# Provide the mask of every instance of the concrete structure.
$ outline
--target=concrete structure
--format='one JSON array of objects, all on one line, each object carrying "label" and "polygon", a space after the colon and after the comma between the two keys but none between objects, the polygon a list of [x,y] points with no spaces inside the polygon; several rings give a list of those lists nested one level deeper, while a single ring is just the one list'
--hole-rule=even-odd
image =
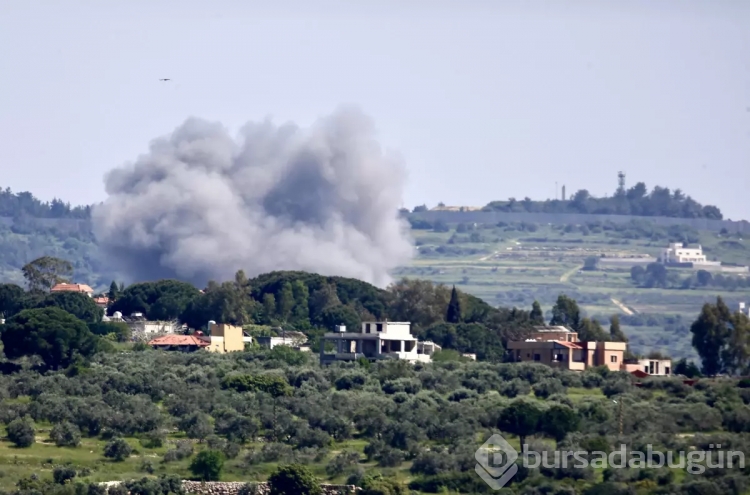
[{"label": "concrete structure", "polygon": [[686,263],[703,264],[707,264],[707,257],[702,253],[702,248],[699,244],[696,248],[691,248],[683,247],[682,243],[671,243],[662,253],[659,258],[659,262],[666,264],[681,264]]},{"label": "concrete structure", "polygon": [[524,341],[512,341],[508,343],[508,348],[516,361],[521,362],[525,361],[538,362],[554,367],[577,371],[582,371],[591,367],[606,366],[614,372],[622,369],[627,344],[623,342],[608,342],[578,341],[578,334],[564,327],[558,327],[540,326],[535,328],[530,338]]},{"label": "concrete structure", "polygon": [[638,362],[639,369],[652,376],[668,376],[672,374],[672,362],[668,359],[640,359]]},{"label": "concrete structure", "polygon": [[206,348],[209,352],[222,353],[244,351],[244,335],[241,327],[225,324],[220,324],[212,323],[210,326],[210,335],[201,338],[209,344]]},{"label": "concrete structure", "polygon": [[[141,340],[151,338],[160,335],[164,335],[178,333],[182,330],[182,326],[176,321],[154,321],[146,320],[142,313],[135,313],[128,318],[123,318],[123,320],[128,326],[134,339]],[[110,321],[118,321],[111,317]]]},{"label": "concrete structure", "polygon": [[417,354],[428,356],[432,356],[436,352],[442,350],[441,346],[438,345],[433,342],[429,341],[419,342],[418,340],[417,345]]},{"label": "concrete structure", "polygon": [[[384,359],[400,359],[412,362],[431,362],[431,355],[424,353],[425,349],[435,350],[436,344],[424,346],[422,355],[418,351],[417,339],[410,334],[410,322],[363,322],[359,332],[347,332],[345,326],[337,326],[335,332],[325,334],[321,340],[320,355],[320,364],[326,364],[336,361],[353,361],[363,358],[373,361]],[[333,343],[335,347],[335,353],[325,353],[325,343]]]},{"label": "concrete structure", "polygon": [[622,369],[640,378],[651,376],[672,376],[672,364],[670,359],[656,359],[644,358],[625,364]]},{"label": "concrete structure", "polygon": [[476,361],[477,359],[476,354],[472,353],[463,353],[462,356],[471,360]]},{"label": "concrete structure", "polygon": [[302,332],[292,331],[284,331],[281,336],[258,336],[254,338],[259,345],[272,349],[276,346],[283,345],[301,349],[308,339]]},{"label": "concrete structure", "polygon": [[53,286],[49,291],[53,293],[66,292],[74,292],[81,293],[85,294],[90,297],[93,295],[93,289],[89,286],[85,284],[78,284],[60,283]]},{"label": "concrete structure", "polygon": [[544,325],[542,326],[535,326],[534,329],[529,338],[533,340],[548,341],[557,340],[567,342],[578,342],[577,333],[576,333],[563,326],[552,326]]}]

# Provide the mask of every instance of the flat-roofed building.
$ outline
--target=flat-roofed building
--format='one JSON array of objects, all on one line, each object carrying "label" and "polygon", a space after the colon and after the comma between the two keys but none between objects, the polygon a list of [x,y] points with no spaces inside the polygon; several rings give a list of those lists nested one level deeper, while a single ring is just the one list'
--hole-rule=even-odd
[{"label": "flat-roofed building", "polygon": [[[431,352],[440,347],[433,343],[426,343],[422,347],[422,354],[418,350],[418,341],[410,332],[410,322],[394,322],[384,321],[382,322],[363,322],[358,332],[347,332],[345,326],[337,326],[335,332],[326,333],[321,340],[320,359],[322,365],[336,361],[353,361],[364,358],[372,361],[386,359],[400,359],[412,362],[431,362]],[[326,343],[333,343],[336,352],[330,353],[325,350]]]},{"label": "flat-roofed building", "polygon": [[508,349],[512,354],[515,361],[521,362],[525,361],[538,362],[554,367],[577,371],[582,371],[589,367],[606,366],[611,370],[616,371],[622,369],[624,362],[624,354],[627,349],[627,344],[623,342],[607,342],[579,341],[578,334],[564,327],[554,327],[544,326],[534,328],[530,338],[523,341],[514,341],[508,342]]}]

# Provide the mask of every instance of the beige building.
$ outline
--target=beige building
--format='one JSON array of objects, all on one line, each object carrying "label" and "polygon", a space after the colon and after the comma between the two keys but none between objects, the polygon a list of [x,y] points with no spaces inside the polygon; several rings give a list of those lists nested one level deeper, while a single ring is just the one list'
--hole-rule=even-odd
[{"label": "beige building", "polygon": [[204,348],[210,352],[221,353],[244,351],[244,336],[242,327],[225,324],[220,324],[212,323],[210,326],[210,335],[202,338],[208,342],[208,346]]},{"label": "beige building", "polygon": [[536,327],[530,338],[524,341],[512,341],[508,343],[508,347],[516,361],[539,362],[553,367],[577,371],[582,371],[591,367],[606,366],[614,372],[623,369],[624,354],[627,348],[627,344],[623,342],[607,342],[579,341],[577,333],[571,331],[564,327],[546,327]]}]

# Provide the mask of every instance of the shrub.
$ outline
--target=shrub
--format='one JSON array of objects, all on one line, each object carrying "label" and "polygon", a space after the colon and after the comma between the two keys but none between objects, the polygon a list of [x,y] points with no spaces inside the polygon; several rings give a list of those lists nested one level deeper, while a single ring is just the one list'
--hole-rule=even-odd
[{"label": "shrub", "polygon": [[359,461],[359,453],[344,450],[333,458],[326,467],[326,473],[332,477],[337,476],[345,472],[349,468],[356,465]]},{"label": "shrub", "polygon": [[163,431],[154,430],[146,433],[140,441],[140,443],[143,447],[151,449],[159,448],[163,447],[164,441],[166,437]]},{"label": "shrub", "polygon": [[190,457],[193,453],[193,446],[190,442],[182,440],[183,441],[178,441],[175,449],[171,449],[164,455],[163,462],[171,462],[181,460]]},{"label": "shrub", "polygon": [[77,426],[69,422],[65,421],[54,425],[50,433],[50,439],[58,446],[76,447],[80,444],[81,434]]},{"label": "shrub", "polygon": [[10,422],[7,427],[7,435],[9,440],[18,447],[23,448],[30,447],[35,441],[35,432],[34,425],[31,419],[27,417],[16,419]]},{"label": "shrub", "polygon": [[60,484],[64,484],[68,481],[73,479],[76,475],[76,470],[69,466],[61,466],[53,468],[53,478],[55,483]]},{"label": "shrub", "polygon": [[565,389],[562,384],[561,380],[554,378],[549,378],[543,380],[535,385],[533,388],[535,396],[541,398],[547,398],[554,394],[564,393]]},{"label": "shrub", "polygon": [[206,450],[198,453],[189,466],[191,472],[202,481],[219,481],[221,472],[224,464],[224,456],[221,452],[212,450]]},{"label": "shrub", "polygon": [[141,464],[139,469],[142,473],[143,472],[150,474],[153,474],[155,470],[153,463],[150,459],[144,459]]},{"label": "shrub", "polygon": [[104,456],[117,462],[121,462],[130,456],[132,452],[132,449],[128,443],[123,439],[118,437],[111,440],[104,448]]},{"label": "shrub", "polygon": [[322,495],[322,490],[316,478],[306,467],[296,464],[280,467],[267,479],[270,487],[270,495],[296,495],[300,494],[317,495]]}]

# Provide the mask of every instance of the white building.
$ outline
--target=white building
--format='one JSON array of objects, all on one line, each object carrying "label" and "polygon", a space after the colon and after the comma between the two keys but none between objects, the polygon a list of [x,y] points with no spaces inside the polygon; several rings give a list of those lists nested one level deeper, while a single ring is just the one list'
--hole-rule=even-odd
[{"label": "white building", "polygon": [[[135,313],[129,318],[123,320],[128,326],[134,339],[138,340],[147,339],[151,339],[159,335],[164,335],[178,333],[183,330],[183,326],[176,321],[151,321],[146,319],[142,313]],[[115,312],[116,315],[120,312]]]},{"label": "white building", "polygon": [[707,264],[707,257],[702,253],[702,248],[699,244],[696,248],[683,247],[683,243],[672,243],[661,253],[660,262],[665,264],[684,263]]},{"label": "white building", "polygon": [[672,364],[670,359],[640,359],[638,362],[639,369],[648,374],[654,376],[668,376],[672,374]]},{"label": "white building", "polygon": [[255,340],[259,345],[267,347],[271,349],[279,345],[284,345],[295,348],[302,348],[308,339],[302,332],[292,331],[287,331],[282,333],[282,336],[256,336]]},{"label": "white building", "polygon": [[[320,355],[321,365],[337,361],[354,361],[361,358],[365,358],[372,361],[384,359],[400,359],[412,362],[430,362],[432,353],[440,347],[433,343],[423,343],[421,347],[422,353],[420,353],[417,339],[410,334],[410,322],[385,322],[363,322],[359,332],[347,332],[345,326],[337,326],[335,332],[325,334],[321,340]],[[326,354],[325,343],[333,343],[335,347],[335,352]]]}]

